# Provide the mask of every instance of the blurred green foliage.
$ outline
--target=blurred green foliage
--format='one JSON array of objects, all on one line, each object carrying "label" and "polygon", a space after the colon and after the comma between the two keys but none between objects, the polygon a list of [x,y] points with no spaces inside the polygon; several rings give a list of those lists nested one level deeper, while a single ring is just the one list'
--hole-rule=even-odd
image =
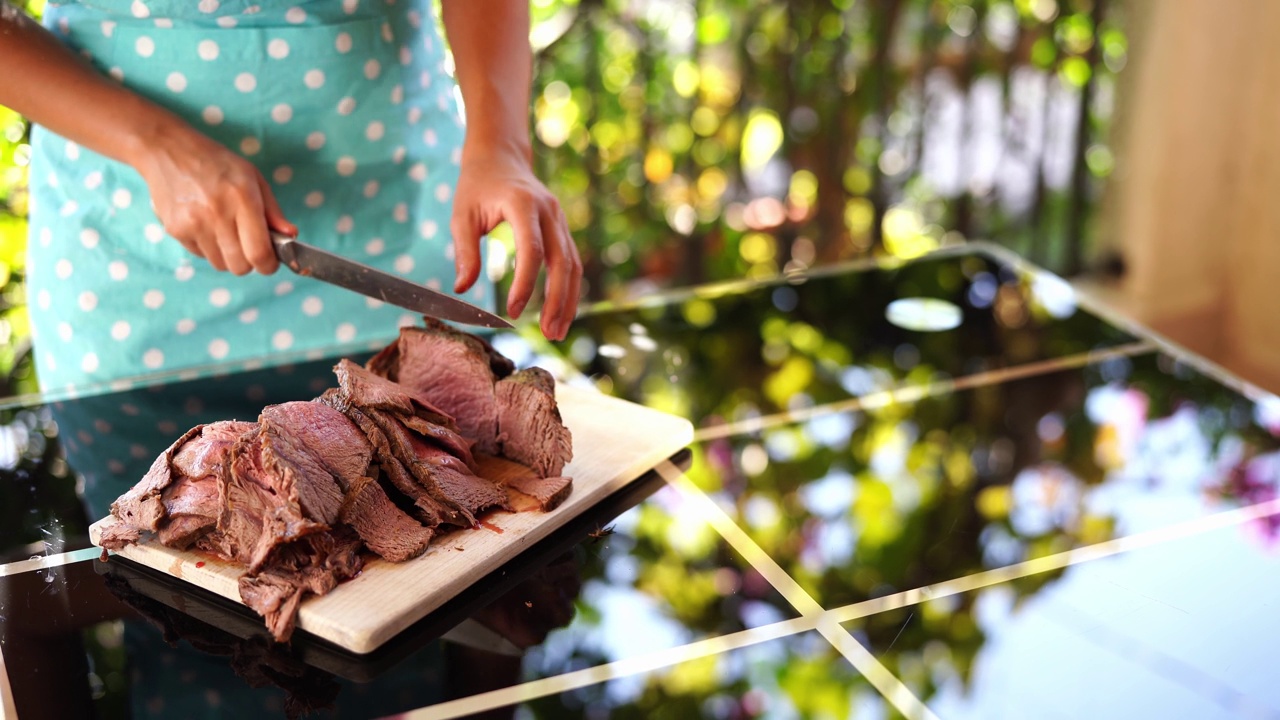
[{"label": "blurred green foliage", "polygon": [[535,0],[534,46],[537,51],[533,116],[539,171],[562,201],[586,258],[588,287],[592,299],[634,296],[652,287],[740,277],[758,277],[873,253],[910,257],[967,237],[995,238],[1059,272],[1076,273],[1087,263],[1086,228],[1101,183],[1115,164],[1105,141],[1116,74],[1124,66],[1127,44],[1102,0],[799,0],[787,3],[704,0],[636,4],[619,0]]},{"label": "blurred green foliage", "polygon": [[[1062,273],[1077,272],[1089,261],[1086,237],[1095,199],[1116,161],[1106,143],[1116,75],[1124,66],[1128,43],[1108,0],[808,0],[759,2],[708,0],[633,3],[620,0],[532,0],[535,83],[531,114],[538,170],[562,202],[585,258],[589,299],[630,297],[657,287],[739,277],[759,277],[869,254],[910,257],[968,236],[995,239]],[[22,284],[25,241],[27,126],[9,110],[0,114],[0,396],[34,389]],[[499,229],[496,238],[512,251],[510,235]],[[33,0],[26,9],[38,17],[43,1]]]},{"label": "blurred green foliage", "polygon": [[[30,348],[30,335],[24,288],[28,198],[26,170],[30,157],[29,126],[19,115],[8,108],[0,106],[0,398],[37,390]],[[43,0],[17,0],[14,4],[38,18],[43,9]]]}]

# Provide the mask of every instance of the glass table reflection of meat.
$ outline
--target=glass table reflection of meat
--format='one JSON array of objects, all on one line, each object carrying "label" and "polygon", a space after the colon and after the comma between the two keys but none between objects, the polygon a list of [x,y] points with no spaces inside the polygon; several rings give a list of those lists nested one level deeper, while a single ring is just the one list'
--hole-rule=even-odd
[{"label": "glass table reflection of meat", "polygon": [[57,396],[14,399],[0,411],[0,643],[5,717],[384,717],[837,717],[1280,717],[1280,693],[1269,661],[1280,626],[1280,401],[1153,337],[1085,306],[1066,284],[992,250],[969,246],[902,264],[839,267],[767,283],[739,283],[671,292],[630,305],[591,308],[558,347],[515,332],[492,338],[520,366],[540,364],[565,381],[687,417],[698,427],[696,444],[490,575],[371,655],[353,656],[301,632],[288,647],[268,643],[259,620],[244,608],[118,558],[100,563],[84,531],[178,433],[202,421],[254,417],[265,404],[315,396],[338,358],[365,359],[375,347],[333,347],[331,352],[131,381]]}]

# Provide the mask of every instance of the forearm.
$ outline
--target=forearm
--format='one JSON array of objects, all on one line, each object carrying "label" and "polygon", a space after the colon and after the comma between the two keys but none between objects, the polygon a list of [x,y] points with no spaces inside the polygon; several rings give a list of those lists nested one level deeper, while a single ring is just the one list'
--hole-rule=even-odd
[{"label": "forearm", "polygon": [[105,77],[41,26],[11,5],[0,0],[0,69],[0,103],[24,115],[32,121],[107,157],[137,166],[151,138],[183,132],[186,126],[178,117]]},{"label": "forearm", "polygon": [[531,163],[532,154],[528,122],[532,65],[532,56],[529,41],[529,9],[527,0],[443,0],[443,18],[457,67],[457,78],[466,108],[467,128],[464,155],[481,155],[493,152],[513,152]]}]

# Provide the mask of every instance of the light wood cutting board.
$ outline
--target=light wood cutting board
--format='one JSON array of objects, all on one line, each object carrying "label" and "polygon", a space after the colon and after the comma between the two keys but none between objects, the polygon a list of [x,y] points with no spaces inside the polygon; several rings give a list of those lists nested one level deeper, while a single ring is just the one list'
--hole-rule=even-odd
[{"label": "light wood cutting board", "polygon": [[[589,390],[560,385],[556,393],[563,420],[572,433],[574,458],[563,473],[573,478],[573,493],[553,512],[490,513],[484,520],[495,529],[465,529],[437,538],[422,556],[403,563],[391,563],[376,557],[368,561],[361,575],[343,583],[326,596],[309,598],[301,604],[297,627],[353,652],[368,653],[571,519],[692,443],[693,427],[687,420]],[[167,548],[154,539],[122,550],[120,555],[238,602],[238,579],[244,568],[203,555]],[[496,459],[485,459],[479,474],[498,481],[511,472],[528,472],[524,467]],[[104,529],[117,520],[109,516],[90,526],[90,537],[96,545]]]}]

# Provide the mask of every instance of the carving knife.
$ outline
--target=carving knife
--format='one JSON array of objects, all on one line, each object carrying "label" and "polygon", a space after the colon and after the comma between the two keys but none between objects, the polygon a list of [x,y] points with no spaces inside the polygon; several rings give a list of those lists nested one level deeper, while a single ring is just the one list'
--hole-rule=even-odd
[{"label": "carving knife", "polygon": [[279,233],[272,232],[271,237],[279,260],[295,273],[333,284],[417,313],[463,324],[493,328],[512,328],[511,323],[496,315],[457,298],[315,247]]}]

